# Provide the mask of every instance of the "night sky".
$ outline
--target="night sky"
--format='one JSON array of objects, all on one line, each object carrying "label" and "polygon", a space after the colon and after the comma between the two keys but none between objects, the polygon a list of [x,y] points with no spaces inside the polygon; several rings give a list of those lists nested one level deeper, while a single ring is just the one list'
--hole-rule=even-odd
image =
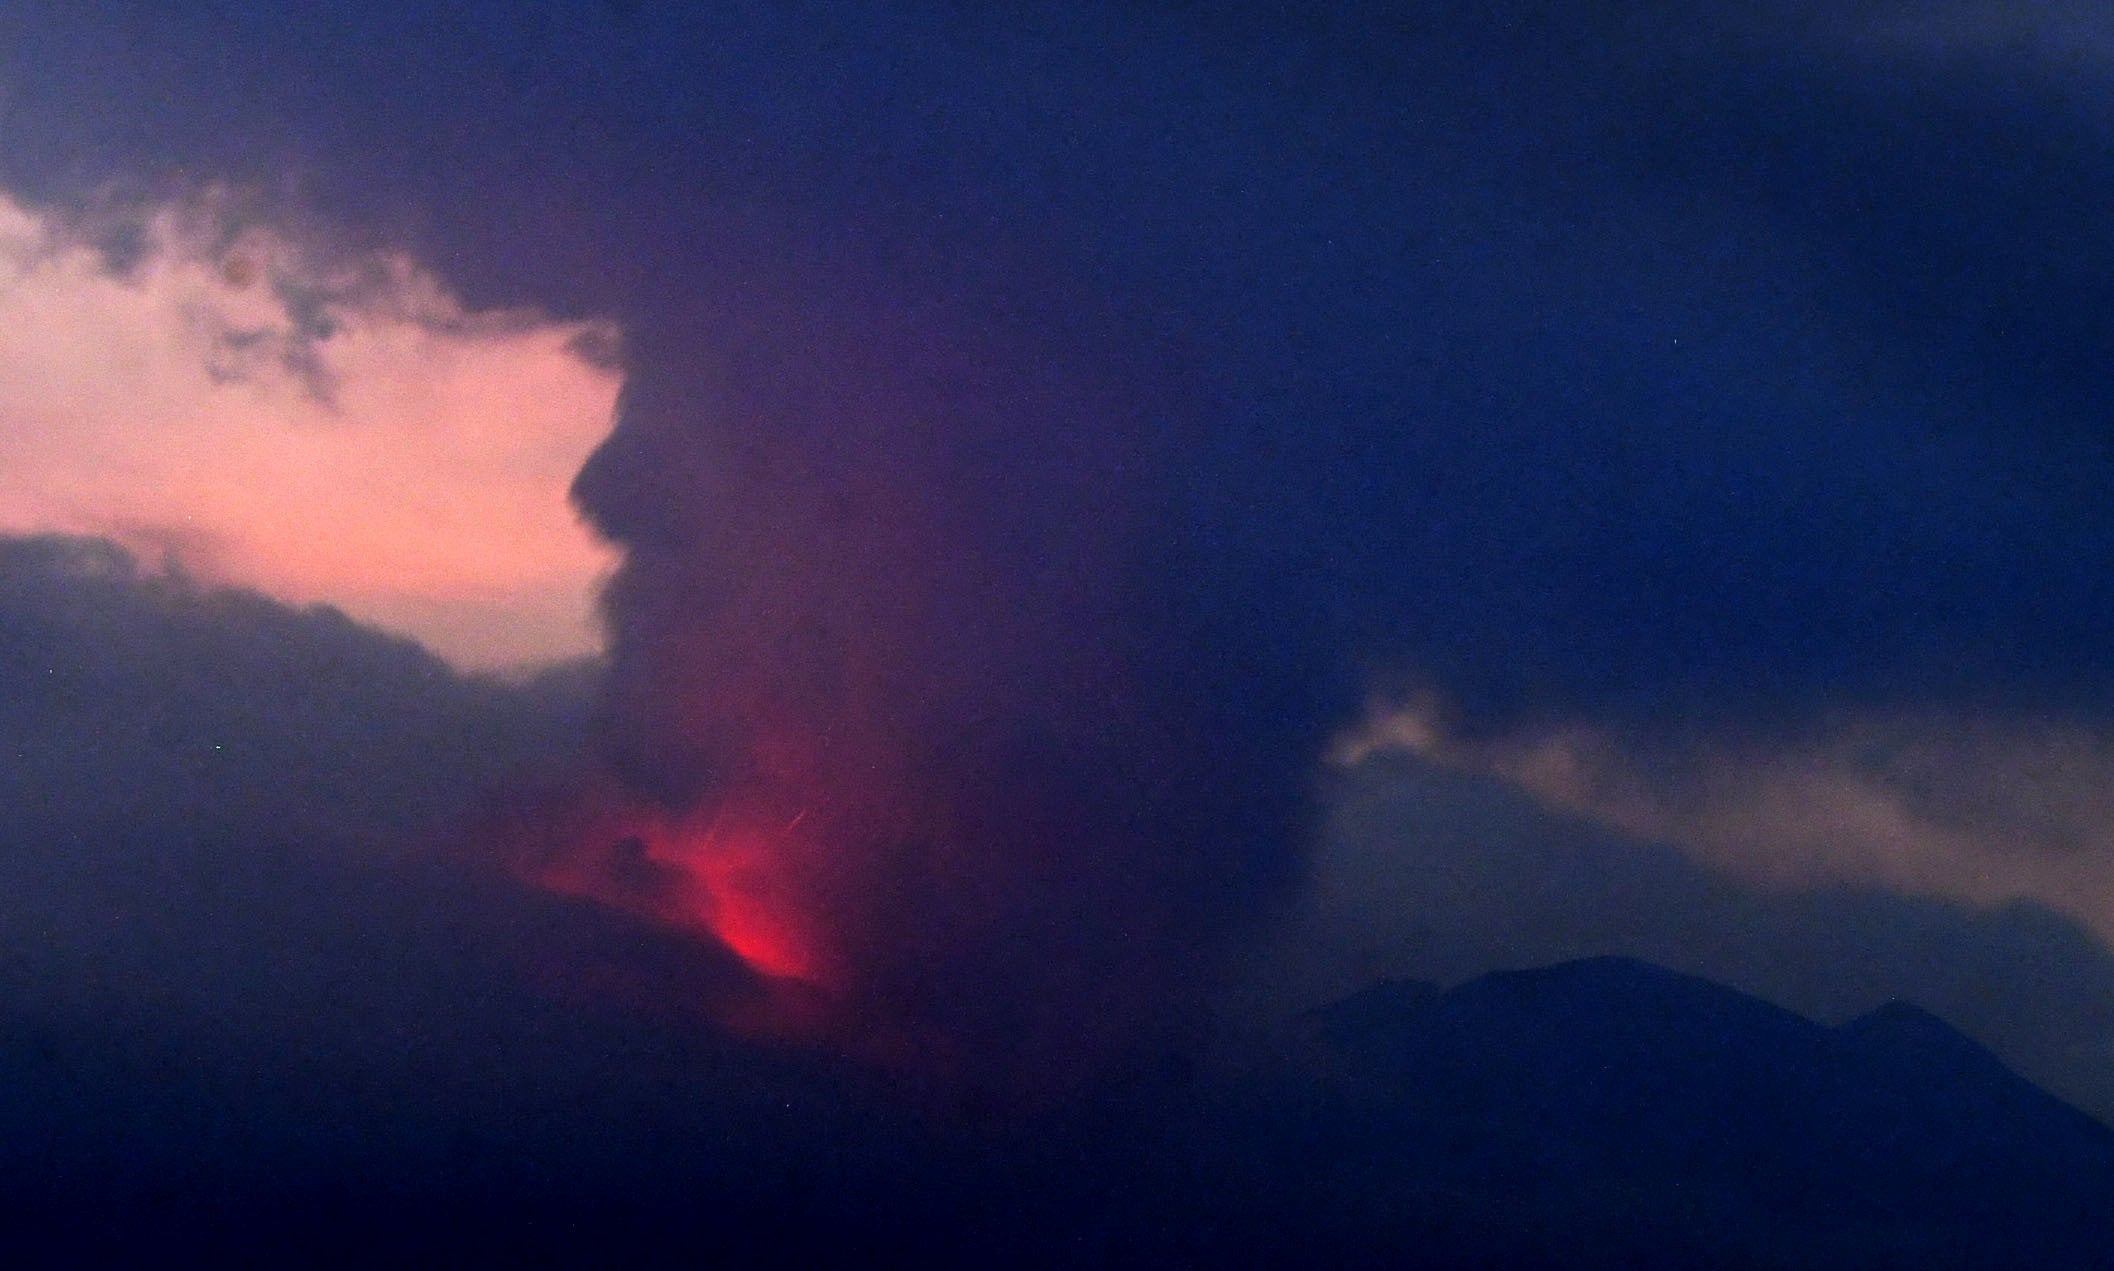
[{"label": "night sky", "polygon": [[[932,1102],[1037,1108],[1150,1057],[1406,975],[1436,980],[1616,953],[1711,977],[1827,1022],[1910,998],[2095,1116],[2114,1116],[2114,432],[2114,20],[2086,2],[1327,3],[154,3],[10,1],[0,16],[0,1018],[192,1039],[296,1073],[380,1072],[468,1108],[510,1052],[594,1020],[776,1046]],[[302,1079],[287,1075],[256,1123],[299,1125]],[[520,1081],[562,1087],[576,1037]],[[389,1115],[346,1152],[389,1158]]]}]

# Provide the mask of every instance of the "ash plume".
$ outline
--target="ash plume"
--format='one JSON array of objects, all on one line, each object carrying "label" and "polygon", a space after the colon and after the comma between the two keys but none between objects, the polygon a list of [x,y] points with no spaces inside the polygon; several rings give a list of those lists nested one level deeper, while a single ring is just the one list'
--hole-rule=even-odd
[{"label": "ash plume", "polygon": [[636,359],[614,433],[578,478],[575,500],[626,557],[605,598],[613,645],[603,736],[629,820],[545,859],[577,889],[643,912],[686,910],[760,970],[823,992],[828,1034],[853,1050],[978,1082],[1059,1081],[1160,1040],[1189,1021],[1227,942],[1244,937],[1288,892],[1316,738],[1332,719],[1305,669],[1296,677],[1227,651],[1254,648],[1259,614],[1194,563],[1172,477],[1184,460],[1177,389],[1106,337],[1086,341],[963,295],[907,313],[837,275],[789,290],[775,323],[711,367],[671,354]]}]

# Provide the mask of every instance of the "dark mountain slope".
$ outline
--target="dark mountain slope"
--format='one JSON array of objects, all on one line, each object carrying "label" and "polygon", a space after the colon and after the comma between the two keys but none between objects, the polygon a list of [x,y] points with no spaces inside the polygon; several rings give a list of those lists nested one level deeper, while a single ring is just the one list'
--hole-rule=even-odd
[{"label": "dark mountain slope", "polygon": [[1266,1129],[1250,1140],[1275,1156],[1261,1172],[1300,1182],[1312,1236],[1382,1258],[1460,1228],[1432,1252],[1440,1261],[1488,1251],[1526,1261],[1729,1261],[1735,1264],[2114,1265],[2114,1132],[2014,1075],[1977,1045],[1921,1009],[1896,1003],[1834,1030],[1730,989],[1630,960],[1605,958],[1486,976],[1441,995],[1427,986],[1382,986],[1307,1017],[1301,1043],[1277,1077]]}]

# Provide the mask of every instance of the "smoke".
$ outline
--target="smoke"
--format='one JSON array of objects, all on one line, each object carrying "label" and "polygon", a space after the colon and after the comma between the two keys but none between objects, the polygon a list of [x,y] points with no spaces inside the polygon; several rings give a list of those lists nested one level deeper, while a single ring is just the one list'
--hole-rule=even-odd
[{"label": "smoke", "polygon": [[583,833],[535,857],[546,883],[714,934],[780,990],[770,1017],[735,1022],[834,1040],[866,1055],[979,1083],[1059,1080],[1184,1027],[1223,950],[1285,895],[1319,717],[1280,708],[1297,686],[1226,666],[1211,645],[1226,596],[1172,575],[1167,470],[1180,456],[1153,374],[1107,340],[1081,342],[1028,316],[955,295],[914,310],[886,307],[837,272],[826,286],[793,290],[765,337],[703,340],[720,358],[646,357],[634,363],[614,433],[579,476],[576,500],[626,556],[605,600],[613,645],[604,735],[614,777]]},{"label": "smoke", "polygon": [[[1172,19],[1110,21],[1107,47],[1074,47],[1039,29],[861,32],[824,108],[780,82],[748,88],[786,140],[757,211],[676,184],[608,218],[645,275],[621,301],[630,369],[619,426],[575,486],[583,511],[627,556],[607,598],[613,676],[603,724],[617,824],[537,865],[552,882],[749,947],[762,978],[803,986],[780,1029],[802,1032],[819,991],[832,1041],[945,1069],[1004,1070],[1021,1054],[1073,1069],[1176,1028],[1222,953],[1265,927],[1300,875],[1306,787],[1367,666],[1438,682],[1476,726],[1500,732],[1564,714],[1619,721],[1797,719],[1826,704],[2104,692],[2095,600],[2065,566],[2103,538],[2103,513],[2048,481],[2044,454],[1986,426],[2013,391],[2011,344],[1939,328],[1964,306],[2007,317],[2013,264],[1991,259],[1959,278],[1927,272],[2003,224],[1978,179],[1896,139],[1934,137],[1922,110],[1873,96],[1854,60],[1790,40],[1765,51],[1618,37],[1609,15],[1550,25],[1465,18],[1396,30],[1368,11],[1352,21],[1207,33]],[[1721,142],[1779,156],[1761,134],[1796,106],[1789,128],[1829,146],[1737,172],[1716,160]],[[703,132],[695,170],[724,173],[750,144]],[[2021,606],[2047,613],[2025,658],[2008,642]],[[1944,376],[1927,370],[1924,349],[1970,341]],[[2043,499],[1992,498],[1992,487],[2057,491]],[[1871,198],[1884,216],[1834,217]]]}]

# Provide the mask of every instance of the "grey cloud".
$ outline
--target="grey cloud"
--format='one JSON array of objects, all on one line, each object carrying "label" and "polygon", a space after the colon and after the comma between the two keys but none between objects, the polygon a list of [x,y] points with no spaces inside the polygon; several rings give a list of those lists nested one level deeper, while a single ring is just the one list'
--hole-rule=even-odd
[{"label": "grey cloud", "polygon": [[2090,932],[2040,904],[2022,901],[1987,908],[1852,883],[1770,885],[1713,868],[1671,844],[1622,833],[1581,817],[1553,811],[1505,781],[1394,753],[1375,757],[1339,776],[1311,887],[1298,916],[1257,959],[1247,1001],[1277,1010],[1321,1002],[1388,976],[1457,983],[1492,969],[1532,967],[1571,958],[1620,953],[1725,982],[1818,1019],[1841,1022],[1893,999],[1910,1000],[1945,1017],[2040,1083],[2104,1117],[2114,1116],[2114,954]]}]

